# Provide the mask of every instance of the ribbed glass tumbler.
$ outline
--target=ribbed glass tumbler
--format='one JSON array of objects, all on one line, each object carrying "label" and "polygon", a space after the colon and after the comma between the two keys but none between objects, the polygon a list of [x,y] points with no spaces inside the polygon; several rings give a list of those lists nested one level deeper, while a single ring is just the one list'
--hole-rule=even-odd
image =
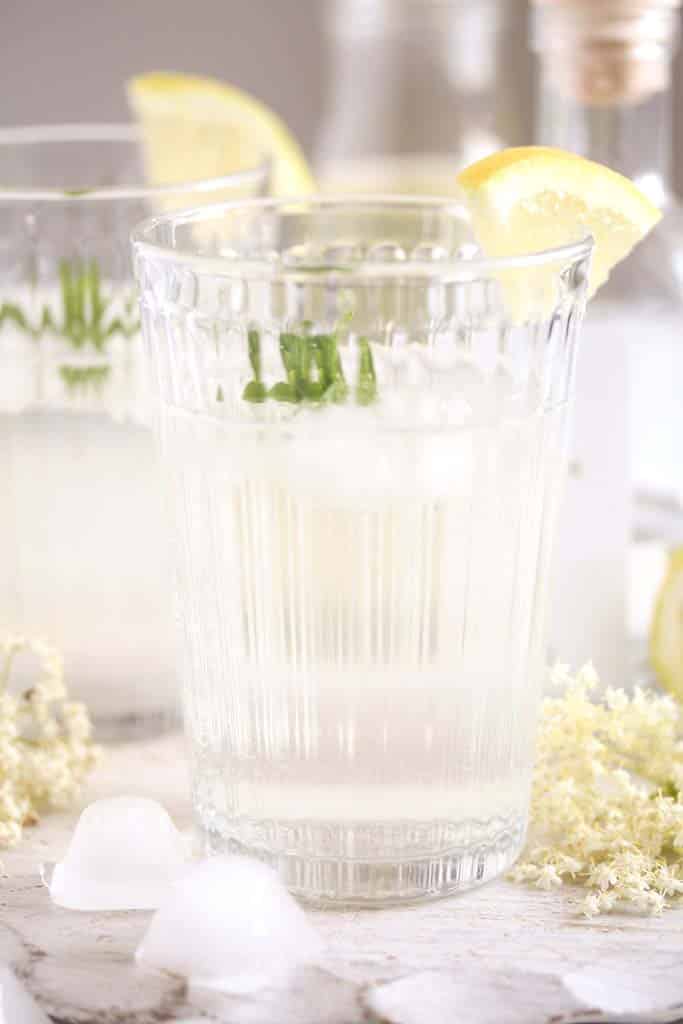
[{"label": "ribbed glass tumbler", "polygon": [[565,429],[591,242],[503,262],[485,261],[476,251],[463,209],[444,200],[385,199],[249,201],[148,220],[134,235],[144,334],[157,385],[158,422],[174,521],[184,714],[192,761],[194,806],[210,848],[250,852],[275,866],[294,893],[321,904],[372,905],[416,900],[472,887],[503,871],[519,853],[526,829],[540,677],[542,673],[548,562],[565,459]]}]

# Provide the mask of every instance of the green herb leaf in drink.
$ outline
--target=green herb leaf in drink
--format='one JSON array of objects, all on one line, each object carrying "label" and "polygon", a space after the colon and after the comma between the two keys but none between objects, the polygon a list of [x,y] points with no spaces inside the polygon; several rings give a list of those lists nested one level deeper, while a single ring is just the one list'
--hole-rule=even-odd
[{"label": "green herb leaf in drink", "polygon": [[139,332],[140,325],[135,298],[129,294],[123,301],[123,315],[111,316],[112,297],[107,296],[102,285],[99,264],[95,261],[65,260],[60,261],[58,268],[59,283],[58,302],[39,306],[35,319],[16,302],[0,302],[0,330],[6,322],[39,341],[47,333],[63,337],[77,350],[90,343],[98,352],[104,351],[108,340],[117,335],[130,338]]},{"label": "green herb leaf in drink", "polygon": [[263,383],[262,378],[261,351],[261,341],[259,332],[251,328],[248,332],[248,346],[249,360],[254,378],[245,385],[242,397],[246,401],[254,403],[264,403],[268,396],[268,390]]},{"label": "green herb leaf in drink", "polygon": [[70,393],[83,392],[92,389],[100,391],[110,372],[110,366],[91,366],[79,367],[62,364],[59,368],[59,374]]},{"label": "green herb leaf in drink", "polygon": [[360,354],[358,380],[356,391],[356,398],[358,403],[362,405],[371,404],[375,399],[377,394],[376,379],[372,351],[367,338],[360,338],[359,343]]},{"label": "green herb leaf in drink", "polygon": [[[309,334],[310,323],[304,323],[300,333],[289,331],[280,333],[279,346],[284,378],[267,389],[262,379],[261,342],[259,332],[253,329],[248,332],[248,354],[253,377],[243,389],[243,399],[252,403],[262,403],[268,399],[289,404],[298,404],[303,401],[342,404],[349,398],[351,391],[346,379],[339,349],[336,331],[323,334]],[[353,394],[359,404],[368,405],[377,398],[377,383],[371,347],[368,339],[362,338],[359,343],[360,351],[358,380]]]}]

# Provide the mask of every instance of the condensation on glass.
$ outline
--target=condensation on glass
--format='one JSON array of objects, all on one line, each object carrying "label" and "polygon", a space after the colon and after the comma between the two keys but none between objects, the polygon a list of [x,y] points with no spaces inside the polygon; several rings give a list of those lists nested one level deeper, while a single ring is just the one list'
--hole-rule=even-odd
[{"label": "condensation on glass", "polygon": [[276,866],[293,891],[313,901],[364,905],[415,900],[471,887],[505,870],[520,850],[526,829],[538,694],[544,659],[547,567],[564,466],[564,440],[590,243],[513,261],[487,264],[476,253],[462,209],[442,200],[248,202],[150,222],[134,235],[144,331],[160,399],[159,427],[173,513],[184,712],[192,764],[194,805],[211,848],[250,852]]}]

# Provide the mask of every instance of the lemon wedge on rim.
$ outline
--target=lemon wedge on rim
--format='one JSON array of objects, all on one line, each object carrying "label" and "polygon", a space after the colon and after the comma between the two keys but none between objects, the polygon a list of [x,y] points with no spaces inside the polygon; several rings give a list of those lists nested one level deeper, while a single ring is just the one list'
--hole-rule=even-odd
[{"label": "lemon wedge on rim", "polygon": [[458,182],[467,199],[477,240],[488,257],[504,257],[537,252],[567,244],[592,235],[595,243],[589,287],[590,296],[607,280],[610,272],[652,228],[662,214],[629,179],[602,165],[558,149],[532,146],[503,150],[471,165],[459,175]]},{"label": "lemon wedge on rim", "polygon": [[148,179],[155,185],[197,181],[255,167],[266,157],[272,160],[270,194],[283,196],[309,194],[314,188],[314,182],[302,150],[281,119],[265,105],[243,91],[215,79],[169,72],[149,72],[130,79],[127,84],[129,103],[141,128]]}]

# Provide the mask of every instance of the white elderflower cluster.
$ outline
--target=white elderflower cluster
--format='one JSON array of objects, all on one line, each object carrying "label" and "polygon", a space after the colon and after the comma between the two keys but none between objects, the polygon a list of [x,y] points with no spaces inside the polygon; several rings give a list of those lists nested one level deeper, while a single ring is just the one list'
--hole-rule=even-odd
[{"label": "white elderflower cluster", "polygon": [[[77,796],[82,780],[98,759],[99,753],[92,740],[92,729],[87,710],[82,703],[69,700],[64,681],[63,662],[60,654],[44,642],[17,636],[0,637],[0,847],[13,845],[21,838],[23,827],[37,822],[40,812],[46,809],[65,807]],[[26,690],[18,693],[11,677],[19,657],[37,659],[35,682]]]},{"label": "white elderflower cluster", "polygon": [[530,838],[522,858],[511,871],[510,878],[550,889],[568,881],[589,888],[581,908],[589,916],[627,906],[645,913],[660,913],[669,900],[683,893],[683,710],[672,698],[636,689],[631,697],[621,689],[607,689],[601,701],[590,700],[598,679],[590,664],[572,678],[564,665],[554,669],[552,683],[563,687],[563,695],[546,698],[542,704],[532,799]]}]

